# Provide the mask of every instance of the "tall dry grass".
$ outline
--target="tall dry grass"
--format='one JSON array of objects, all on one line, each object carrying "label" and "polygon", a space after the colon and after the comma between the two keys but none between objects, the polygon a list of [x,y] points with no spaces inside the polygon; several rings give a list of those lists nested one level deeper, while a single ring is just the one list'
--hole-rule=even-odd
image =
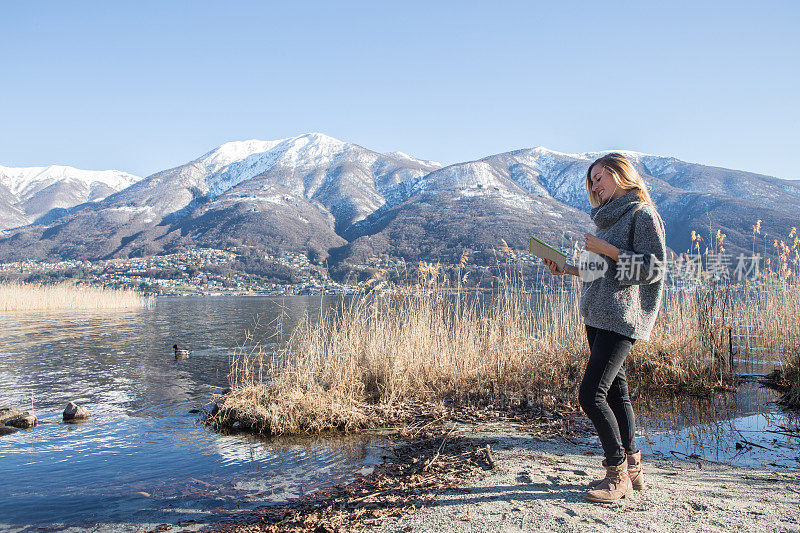
[{"label": "tall dry grass", "polygon": [[648,342],[636,342],[627,362],[627,371],[638,387],[646,389],[699,392],[730,387],[733,383],[734,358],[737,354],[739,337],[746,326],[741,322],[743,306],[731,288],[699,285],[685,290],[669,289],[665,292],[658,318]]},{"label": "tall dry grass", "polygon": [[[576,375],[584,349],[567,339],[577,338],[582,330],[574,299],[557,298],[553,293],[534,303],[531,295],[508,289],[489,302],[465,293],[447,294],[432,287],[419,287],[390,294],[374,294],[353,300],[345,307],[314,320],[306,319],[297,326],[284,346],[268,354],[262,351],[237,354],[232,362],[231,391],[216,419],[222,425],[234,419],[267,433],[312,432],[335,428],[347,430],[370,425],[376,414],[418,402],[484,403],[495,400],[533,398],[569,387]],[[556,305],[562,312],[549,312]]]},{"label": "tall dry grass", "polygon": [[[364,296],[318,319],[301,321],[285,344],[271,351],[259,350],[238,353],[232,362],[231,393],[225,397],[211,422],[224,426],[236,421],[264,433],[318,432],[329,429],[353,429],[374,424],[379,418],[419,403],[467,405],[515,402],[567,401],[574,396],[588,352],[584,326],[578,310],[578,287],[529,294],[508,283],[493,297],[481,298],[465,292],[446,293],[435,283],[421,283],[413,288]],[[650,342],[637,342],[628,362],[629,377],[640,389],[704,391],[733,385],[733,358],[759,346],[782,351],[786,345],[786,325],[797,328],[798,289],[768,286],[750,294],[737,294],[732,287],[699,287],[683,291],[668,291]]]},{"label": "tall dry grass", "polygon": [[[761,219],[753,227],[753,253],[761,256],[761,269],[753,280],[733,285],[731,279],[713,280],[704,272],[704,281],[689,291],[667,293],[651,343],[637,346],[639,352],[646,352],[637,358],[637,349],[628,365],[639,371],[639,380],[645,384],[652,383],[657,388],[702,388],[716,382],[719,387],[731,382],[734,361],[773,362],[779,366],[772,376],[773,383],[786,390],[785,399],[789,405],[800,406],[800,285],[797,280],[800,269],[800,238],[794,226],[785,239],[764,238],[764,246],[756,247],[756,238],[761,235]],[[708,252],[724,254],[726,235],[718,230],[703,254],[708,261]],[[701,237],[692,231],[692,250],[699,254]],[[768,257],[768,240],[772,242],[773,257]]]},{"label": "tall dry grass", "polygon": [[[786,239],[773,239],[773,246],[776,257],[775,265],[767,264],[766,280],[776,289],[771,293],[762,295],[752,304],[763,311],[753,327],[757,337],[765,340],[764,345],[768,353],[776,354],[781,365],[775,374],[775,382],[785,390],[784,400],[790,405],[800,408],[800,287],[798,277],[800,270],[800,236],[796,227],[792,227]],[[753,226],[754,242],[755,236],[760,230],[760,219],[757,226]]]},{"label": "tall dry grass", "polygon": [[[748,297],[749,321],[749,328],[752,333],[748,339],[755,349],[762,350],[767,358],[774,358],[780,364],[773,376],[776,385],[785,390],[784,399],[789,405],[800,406],[800,286],[796,283],[776,283],[772,290],[758,292]],[[759,310],[754,314],[753,309]]]},{"label": "tall dry grass", "polygon": [[0,284],[0,311],[53,310],[130,308],[148,306],[153,300],[133,290],[125,290],[76,285],[72,283],[63,283],[51,285],[5,282]]}]

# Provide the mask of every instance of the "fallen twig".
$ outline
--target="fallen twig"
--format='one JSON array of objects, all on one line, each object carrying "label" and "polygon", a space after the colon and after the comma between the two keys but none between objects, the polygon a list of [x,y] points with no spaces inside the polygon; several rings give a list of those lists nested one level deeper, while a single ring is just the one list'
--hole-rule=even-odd
[{"label": "fallen twig", "polygon": [[454,423],[453,425],[448,433],[443,436],[442,442],[437,450],[437,451],[433,458],[423,467],[423,471],[427,471],[434,462],[438,459],[448,437],[452,434],[456,427]]},{"label": "fallen twig", "polygon": [[757,447],[763,449],[769,450],[770,448],[757,444],[747,440],[739,430],[737,428],[737,432],[741,438],[743,444],[749,446],[753,447]]},{"label": "fallen twig", "polygon": [[680,455],[687,459],[696,460],[698,461],[698,464],[705,462],[716,464],[725,464],[720,462],[704,458],[695,453],[689,454],[673,450],[669,452],[676,457]]},{"label": "fallen twig", "polygon": [[794,431],[788,430],[776,431],[778,430],[764,430],[765,432],[770,433],[777,434],[789,437],[800,437],[800,433]]}]

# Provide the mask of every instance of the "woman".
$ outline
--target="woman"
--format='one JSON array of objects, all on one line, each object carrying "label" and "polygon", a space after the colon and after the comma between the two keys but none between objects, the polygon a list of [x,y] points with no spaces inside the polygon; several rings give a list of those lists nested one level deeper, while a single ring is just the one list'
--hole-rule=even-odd
[{"label": "woman", "polygon": [[[585,234],[585,250],[603,256],[608,266],[603,276],[583,284],[580,308],[586,326],[590,355],[579,392],[579,403],[595,426],[604,451],[606,472],[604,479],[591,483],[585,498],[591,501],[609,503],[644,487],[640,453],[635,443],[635,423],[624,367],[625,360],[636,339],[648,340],[655,321],[662,298],[664,264],[666,251],[663,223],[649,195],[646,185],[632,164],[619,153],[611,153],[596,160],[587,170],[586,187],[592,208],[591,217],[597,227],[597,235]],[[555,263],[545,260],[552,274],[580,275],[576,267],[570,265],[561,273]]]}]

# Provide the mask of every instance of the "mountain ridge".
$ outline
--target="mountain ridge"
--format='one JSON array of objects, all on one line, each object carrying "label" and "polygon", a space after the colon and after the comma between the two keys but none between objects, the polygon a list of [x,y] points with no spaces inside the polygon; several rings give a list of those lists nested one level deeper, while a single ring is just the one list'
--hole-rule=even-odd
[{"label": "mountain ridge", "polygon": [[142,178],[117,170],[92,171],[61,165],[52,165],[39,167],[12,167],[0,166],[0,230],[16,227],[33,223],[40,219],[57,216],[60,212],[86,202],[98,201],[133,184]]},{"label": "mountain ridge", "polygon": [[[456,260],[463,250],[492,250],[502,238],[512,249],[526,249],[528,236],[534,233],[556,242],[576,242],[592,230],[584,176],[590,162],[609,151],[570,154],[539,147],[513,150],[447,166],[400,152],[382,153],[317,132],[271,141],[252,140],[227,142],[187,163],[154,173],[100,199],[55,212],[48,219],[0,234],[0,260],[23,256],[36,259],[77,258],[103,258],[152,255],[198,246],[226,248],[243,246],[273,252],[287,251],[302,252],[343,265],[354,265],[373,255],[395,256],[408,260]],[[668,245],[678,251],[690,248],[690,230],[701,231],[709,244],[717,228],[729,235],[726,243],[732,252],[752,249],[752,226],[761,218],[764,233],[785,236],[800,220],[800,183],[753,173],[689,163],[675,158],[622,150],[642,174],[667,225]],[[15,207],[7,202],[0,182],[0,212]]]}]

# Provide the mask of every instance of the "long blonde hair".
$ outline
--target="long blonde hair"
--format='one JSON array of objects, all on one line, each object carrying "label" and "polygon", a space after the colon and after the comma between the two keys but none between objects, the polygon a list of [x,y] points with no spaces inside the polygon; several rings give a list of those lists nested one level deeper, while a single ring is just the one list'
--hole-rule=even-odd
[{"label": "long blonde hair", "polygon": [[599,164],[611,174],[614,180],[616,185],[620,188],[628,190],[636,190],[640,203],[649,205],[654,208],[656,208],[648,192],[647,186],[634,166],[621,154],[614,152],[605,155],[597,159],[589,166],[586,176],[586,185],[588,197],[592,207],[596,207],[602,204],[600,197],[591,189],[591,175],[593,167]]}]

